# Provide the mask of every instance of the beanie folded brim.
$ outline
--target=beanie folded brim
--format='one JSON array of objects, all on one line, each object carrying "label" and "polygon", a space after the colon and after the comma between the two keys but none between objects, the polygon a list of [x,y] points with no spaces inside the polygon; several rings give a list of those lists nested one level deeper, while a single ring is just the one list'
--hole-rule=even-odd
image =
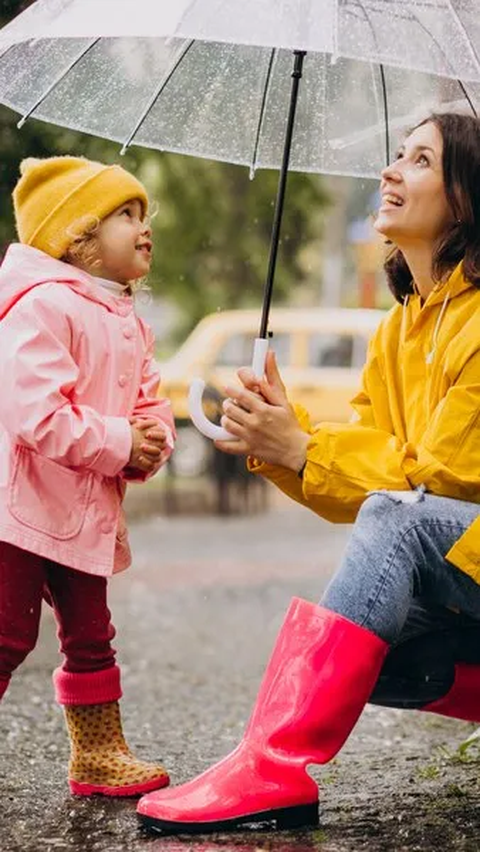
[{"label": "beanie folded brim", "polygon": [[[136,199],[140,201],[144,215],[148,209],[148,198],[145,188],[135,177],[118,165],[107,166],[78,158],[64,158],[60,157],[42,161],[31,161],[35,164],[22,176],[14,192],[14,197],[17,225],[20,241],[43,251],[56,258],[61,258],[76,239],[123,204]],[[45,181],[41,180],[42,163],[47,164],[50,172]],[[71,164],[68,176],[64,167]],[[58,173],[53,167],[59,162]],[[78,171],[74,167],[78,163]],[[78,175],[78,183],[74,178]]]}]

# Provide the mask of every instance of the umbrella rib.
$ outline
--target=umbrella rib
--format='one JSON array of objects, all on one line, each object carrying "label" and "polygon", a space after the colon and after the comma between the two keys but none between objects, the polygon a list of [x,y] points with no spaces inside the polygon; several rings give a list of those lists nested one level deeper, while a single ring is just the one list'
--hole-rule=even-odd
[{"label": "umbrella rib", "polygon": [[[383,64],[379,62],[380,77],[381,81],[383,108],[385,132],[385,142],[386,166],[388,166],[390,162],[389,122],[388,102],[385,72]],[[363,14],[368,27],[370,28],[371,34],[376,48],[378,49],[378,44],[375,29],[365,7],[364,3],[359,0],[359,5]]]},{"label": "umbrella rib", "polygon": [[468,93],[464,83],[460,80],[456,80],[459,86],[472,111],[473,115],[477,118],[478,117],[478,113]]},{"label": "umbrella rib", "polygon": [[[406,13],[400,13],[396,12],[394,16],[397,20],[403,20],[415,23],[430,39],[442,56],[450,70],[450,77],[454,70],[453,66],[441,44],[435,36],[416,15],[410,12]],[[480,67],[479,60],[471,42],[469,40],[465,28],[462,23],[457,14],[451,5],[450,0],[446,0],[459,27],[466,37],[470,50],[471,55],[478,67]],[[367,9],[362,0],[353,0],[356,4],[357,8],[363,13],[364,20],[369,24],[375,42],[375,46],[378,51],[379,46],[375,34],[374,28],[367,13]],[[347,14],[355,17],[355,12],[351,9],[347,9]],[[417,67],[417,70],[422,70],[432,74],[426,69]],[[396,66],[399,63],[391,63]],[[403,67],[400,63],[399,67]]]},{"label": "umbrella rib", "polygon": [[83,58],[101,39],[98,37],[91,41],[87,46],[83,48],[80,54],[76,56],[72,62],[61,73],[23,116],[18,123],[17,126],[20,130],[25,123],[48,96],[59,84],[67,75]]},{"label": "umbrella rib", "polygon": [[134,138],[158,99],[162,93],[173,75],[178,69],[183,60],[194,44],[196,40],[190,40],[181,50],[169,71],[162,79],[159,85],[156,89],[146,107],[137,121],[132,131],[121,148],[120,155],[124,156],[131,144]]},{"label": "umbrella rib", "polygon": [[18,43],[17,43],[6,46],[3,50],[0,51],[0,59],[2,59],[9,51],[18,46]]},{"label": "umbrella rib", "polygon": [[379,65],[380,72],[382,91],[383,105],[385,125],[385,143],[386,165],[387,167],[390,163],[390,152],[389,129],[389,119],[388,102],[385,72],[383,64]]},{"label": "umbrella rib", "polygon": [[273,48],[270,54],[263,93],[262,101],[260,109],[258,122],[252,159],[252,164],[251,169],[254,174],[256,166],[261,133],[265,114],[270,87],[273,66],[277,51],[277,49]]},{"label": "umbrella rib", "polygon": [[470,54],[474,61],[477,67],[477,71],[480,70],[480,61],[472,41],[469,37],[465,27],[456,10],[450,0],[446,0],[451,11],[452,15],[456,22],[459,28],[462,32],[465,37],[467,45],[469,49]]}]

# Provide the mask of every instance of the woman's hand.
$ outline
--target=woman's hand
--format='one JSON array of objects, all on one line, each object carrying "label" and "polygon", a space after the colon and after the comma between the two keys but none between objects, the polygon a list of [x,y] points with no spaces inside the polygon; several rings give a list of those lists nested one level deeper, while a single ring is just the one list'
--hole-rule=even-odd
[{"label": "woman's hand", "polygon": [[298,472],[302,469],[306,459],[306,450],[310,437],[299,425],[293,410],[287,399],[285,388],[277,368],[274,352],[269,352],[266,359],[265,378],[260,379],[247,369],[241,369],[238,374],[243,385],[243,389],[225,388],[229,398],[223,402],[224,413],[221,423],[238,441],[216,441],[215,446],[227,454],[238,455],[252,455],[261,461],[282,466]]}]

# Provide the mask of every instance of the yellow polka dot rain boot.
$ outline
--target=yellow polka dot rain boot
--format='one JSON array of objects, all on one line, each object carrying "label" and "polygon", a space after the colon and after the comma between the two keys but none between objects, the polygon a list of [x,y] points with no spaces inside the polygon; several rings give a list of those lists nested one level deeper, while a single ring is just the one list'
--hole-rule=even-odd
[{"label": "yellow polka dot rain boot", "polygon": [[65,706],[65,715],[71,743],[71,756],[69,766],[69,783],[72,793],[79,795],[100,794],[110,796],[134,796],[169,785],[169,777],[163,766],[144,762],[135,757],[128,747],[123,736],[118,701],[104,704],[79,706]]},{"label": "yellow polka dot rain boot", "polygon": [[121,696],[120,673],[117,665],[106,670],[90,673],[71,673],[61,668],[56,670],[53,677],[57,701],[63,706],[71,745],[71,754],[69,766],[69,786],[74,795],[134,796],[162,788],[169,784],[169,776],[162,765],[144,762],[135,757],[128,747],[123,734],[118,700]]}]

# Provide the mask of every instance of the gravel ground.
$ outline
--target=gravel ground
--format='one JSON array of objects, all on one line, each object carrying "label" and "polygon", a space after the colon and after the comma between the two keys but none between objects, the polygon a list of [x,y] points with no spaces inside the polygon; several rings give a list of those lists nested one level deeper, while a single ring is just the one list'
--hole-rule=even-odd
[{"label": "gravel ground", "polygon": [[[280,502],[268,513],[255,518],[155,517],[135,522],[131,533],[136,566],[111,582],[111,603],[118,634],[116,643],[124,681],[123,715],[127,738],[140,756],[164,761],[176,783],[186,779],[229,751],[238,741],[282,617],[292,594],[316,600],[338,561],[349,529],[330,526],[293,504]],[[0,709],[0,852],[37,852],[51,850],[99,852],[259,852],[264,849],[279,852],[401,852],[405,850],[471,852],[480,850],[479,765],[475,759],[459,760],[455,747],[475,726],[426,714],[368,707],[338,758],[326,767],[311,769],[322,788],[320,827],[313,831],[279,832],[255,830],[197,838],[166,838],[144,835],[137,826],[134,800],[79,799],[69,796],[65,774],[68,751],[61,710],[54,704],[50,674],[58,660],[52,615],[45,611],[39,644],[15,677]]]}]

